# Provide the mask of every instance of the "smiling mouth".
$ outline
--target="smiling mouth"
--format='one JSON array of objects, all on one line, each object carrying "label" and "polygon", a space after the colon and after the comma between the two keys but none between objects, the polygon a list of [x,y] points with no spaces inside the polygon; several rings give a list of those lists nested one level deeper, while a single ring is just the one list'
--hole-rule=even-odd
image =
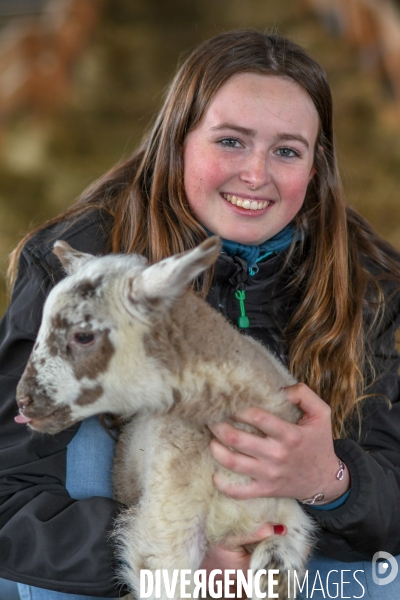
[{"label": "smiling mouth", "polygon": [[223,193],[222,197],[229,202],[234,205],[242,208],[246,210],[256,211],[263,210],[269,206],[270,202],[269,200],[261,201],[256,200],[252,199],[241,198],[235,195],[231,194],[227,194]]}]

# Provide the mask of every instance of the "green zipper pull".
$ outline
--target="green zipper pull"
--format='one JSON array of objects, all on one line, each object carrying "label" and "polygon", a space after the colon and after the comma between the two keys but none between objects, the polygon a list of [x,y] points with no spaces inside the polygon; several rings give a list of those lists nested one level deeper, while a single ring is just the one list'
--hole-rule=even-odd
[{"label": "green zipper pull", "polygon": [[238,327],[243,329],[248,328],[250,324],[249,319],[246,315],[245,313],[245,309],[244,302],[246,296],[244,290],[237,290],[235,294],[235,296],[239,301],[240,307],[240,311],[241,315],[238,319]]}]

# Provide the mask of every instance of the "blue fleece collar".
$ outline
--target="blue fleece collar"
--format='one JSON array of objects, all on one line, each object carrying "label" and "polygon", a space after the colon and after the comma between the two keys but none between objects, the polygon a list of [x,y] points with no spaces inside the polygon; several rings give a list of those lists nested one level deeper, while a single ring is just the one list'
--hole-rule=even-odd
[{"label": "blue fleece collar", "polygon": [[224,252],[231,256],[238,256],[246,260],[248,264],[248,271],[250,275],[256,274],[259,269],[257,263],[271,255],[281,253],[289,247],[293,240],[296,233],[295,227],[289,224],[275,236],[258,246],[247,245],[235,242],[230,240],[222,239],[223,244],[222,248]]}]

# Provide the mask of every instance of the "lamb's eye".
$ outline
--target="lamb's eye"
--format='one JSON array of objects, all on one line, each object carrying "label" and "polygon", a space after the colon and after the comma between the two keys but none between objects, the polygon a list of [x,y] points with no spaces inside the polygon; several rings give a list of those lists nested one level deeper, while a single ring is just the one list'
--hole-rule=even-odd
[{"label": "lamb's eye", "polygon": [[87,345],[94,341],[94,337],[95,337],[93,333],[85,332],[79,332],[74,334],[74,341],[81,345]]}]

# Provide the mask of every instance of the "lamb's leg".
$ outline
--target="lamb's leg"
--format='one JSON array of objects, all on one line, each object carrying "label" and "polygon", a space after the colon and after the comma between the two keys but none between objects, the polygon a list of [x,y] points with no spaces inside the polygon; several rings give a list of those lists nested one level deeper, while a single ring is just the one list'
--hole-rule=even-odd
[{"label": "lamb's leg", "polygon": [[303,561],[292,562],[295,554],[294,549],[290,543],[277,536],[272,536],[258,545],[252,555],[250,566],[253,574],[253,587],[255,582],[255,577],[258,570],[265,569],[268,573],[259,577],[259,589],[253,588],[253,600],[259,598],[259,590],[266,593],[268,598],[271,592],[279,594],[279,599],[288,598],[293,597],[288,595],[288,578],[293,569],[303,572],[304,566]]},{"label": "lamb's leg", "polygon": [[[156,584],[156,570],[160,573],[157,577],[161,580],[157,597],[163,600],[170,598],[179,599],[181,586],[180,578],[181,570],[185,569],[190,570],[191,574],[200,567],[206,551],[206,543],[204,533],[204,524],[197,514],[191,520],[173,521],[169,523],[164,519],[162,523],[154,517],[154,511],[151,506],[146,506],[146,510],[141,510],[140,505],[128,509],[120,515],[114,535],[119,549],[120,569],[120,580],[129,586],[136,598],[140,598],[140,582],[142,570],[142,585],[148,586],[151,579]],[[175,583],[175,593],[167,595],[167,590],[164,579],[167,578],[166,570],[168,574],[167,586]],[[192,578],[188,574],[184,579],[190,579],[191,583],[185,587],[185,593],[191,593],[193,588]],[[154,585],[152,594],[146,597],[152,600],[156,597],[156,586]],[[144,570],[150,571],[151,575],[145,575]],[[180,571],[173,576],[176,570]]]},{"label": "lamb's leg", "polygon": [[[314,528],[310,518],[298,506],[293,503],[293,511],[289,520],[280,520],[285,523],[287,528],[286,536],[275,535],[268,538],[256,546],[252,555],[250,566],[254,576],[259,569],[266,569],[267,575],[261,576],[259,588],[262,592],[266,592],[268,598],[268,580],[272,579],[270,583],[271,591],[279,594],[279,599],[294,598],[293,585],[295,573],[300,583],[304,574]],[[253,587],[253,600],[257,598],[256,591]],[[276,569],[278,573],[269,573],[267,572]]]}]

